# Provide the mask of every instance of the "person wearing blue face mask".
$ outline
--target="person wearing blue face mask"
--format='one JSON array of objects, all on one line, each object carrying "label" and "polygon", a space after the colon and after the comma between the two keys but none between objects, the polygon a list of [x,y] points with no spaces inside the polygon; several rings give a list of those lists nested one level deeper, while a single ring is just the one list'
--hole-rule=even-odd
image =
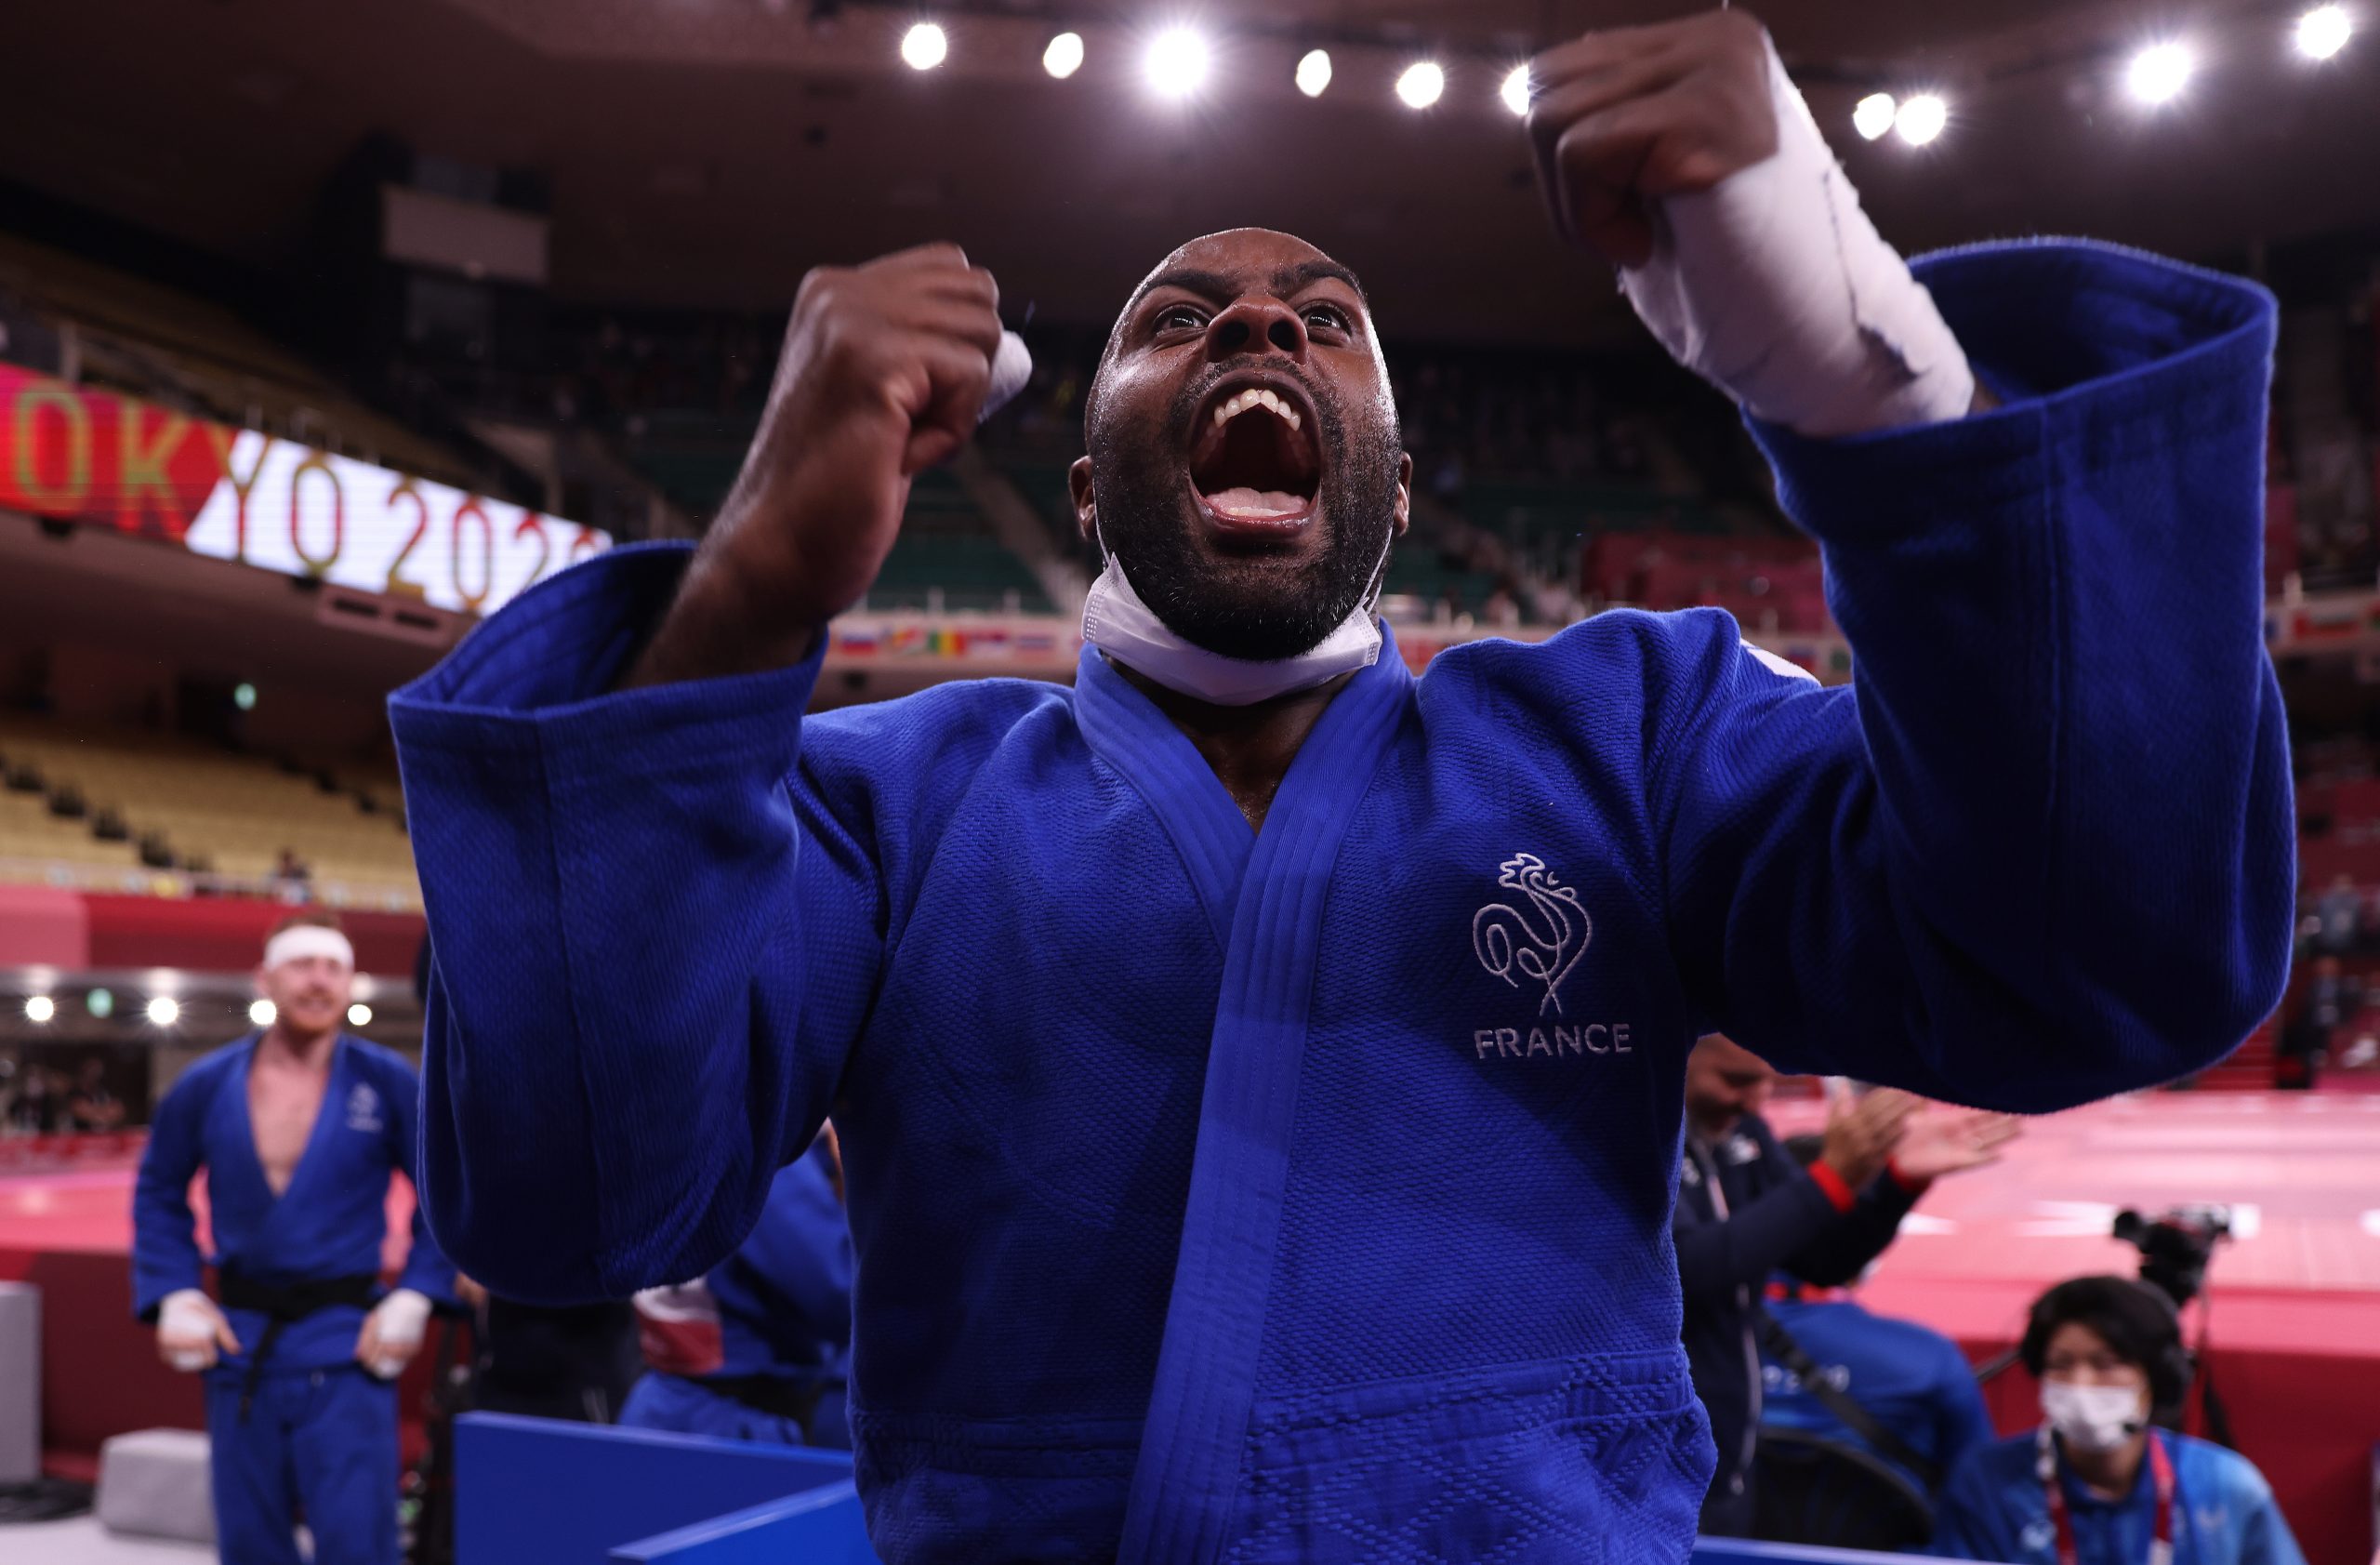
[{"label": "person wearing blue face mask", "polygon": [[2179,1408],[2192,1372],[2175,1311],[2164,1296],[2146,1284],[2113,1276],[2093,1276],[2060,1283],[2035,1302],[2020,1348],[2021,1360],[2040,1383],[2043,1421],[2037,1429],[1977,1450],[1953,1472],[1938,1508],[1933,1553],[2017,1565],[2304,1565],[2304,1558],[2263,1476],[2239,1453],[2156,1426],[2157,1417]]}]

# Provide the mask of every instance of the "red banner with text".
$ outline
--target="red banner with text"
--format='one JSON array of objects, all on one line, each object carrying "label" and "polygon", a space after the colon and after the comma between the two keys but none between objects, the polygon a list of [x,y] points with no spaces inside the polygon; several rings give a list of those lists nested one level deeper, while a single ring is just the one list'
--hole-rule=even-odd
[{"label": "red banner with text", "polygon": [[174,544],[201,554],[465,612],[487,613],[534,581],[611,544],[607,535],[561,519],[271,436],[179,414],[122,394],[79,388],[16,366],[0,364],[0,508],[113,529]]}]

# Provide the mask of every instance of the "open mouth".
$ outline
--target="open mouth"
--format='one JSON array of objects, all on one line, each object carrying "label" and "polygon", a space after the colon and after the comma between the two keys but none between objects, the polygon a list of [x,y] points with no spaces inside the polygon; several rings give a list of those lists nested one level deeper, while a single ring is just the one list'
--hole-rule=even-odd
[{"label": "open mouth", "polygon": [[1320,477],[1320,456],[1312,410],[1300,397],[1271,386],[1244,386],[1222,392],[1201,411],[1191,451],[1188,475],[1203,508],[1220,527],[1243,533],[1281,535],[1299,531],[1314,515]]}]

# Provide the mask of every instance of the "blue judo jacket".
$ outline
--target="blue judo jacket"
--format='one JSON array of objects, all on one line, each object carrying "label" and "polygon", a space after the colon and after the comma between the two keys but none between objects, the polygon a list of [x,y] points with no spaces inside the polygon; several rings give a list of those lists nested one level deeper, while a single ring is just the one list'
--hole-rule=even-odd
[{"label": "blue judo jacket", "polygon": [[[204,1261],[235,1267],[262,1284],[289,1284],[380,1273],[391,1173],[415,1178],[419,1090],[415,1071],[401,1056],[355,1036],[337,1039],[318,1118],[286,1190],[274,1196],[257,1158],[247,1100],[248,1069],[261,1035],[252,1034],[209,1054],[188,1068],[157,1107],[138,1175],[134,1199],[133,1293],[136,1314],[152,1322],[167,1293],[201,1285]],[[268,1368],[274,1372],[309,1372],[350,1364],[364,1312],[361,1306],[336,1304],[288,1326],[273,1346]],[[456,1270],[430,1234],[418,1206],[399,1285],[452,1306]],[[244,1352],[225,1355],[208,1374],[228,1384],[242,1375],[268,1324],[261,1312],[234,1308],[226,1315]],[[199,1169],[205,1169],[214,1255],[201,1257],[188,1189]]]},{"label": "blue judo jacket", "polygon": [[1443,652],[1418,679],[1392,647],[1333,697],[1254,833],[1192,744],[1093,650],[1070,688],[999,679],[945,683],[902,700],[805,716],[821,660],[733,679],[615,690],[678,585],[682,548],[620,549],[524,592],[390,705],[438,971],[428,1003],[423,1174],[433,1228],[474,1276],[530,1300],[615,1294],[705,1272],[734,1250],[831,1106],[845,1148],[854,1247],[853,1439],[874,1547],[890,1561],[1110,1558],[1153,1561],[1683,1560],[1714,1454],[1685,1364],[1671,1216],[1681,1145],[1683,1062],[1699,1028],[1720,1028],[1785,1070],[1843,1073],[1968,1103],[2043,1111],[2188,1072],[2229,1052],[2276,1002],[2290,955],[2294,833],[2284,717],[2262,636],[2262,462],[2273,303],[2253,285],[2100,245],[2037,243],[1937,255],[1916,269],[2004,406],[1967,420],[1824,443],[1758,428],[1789,514],[1818,538],[1857,680],[1827,690],[1753,656],[1724,612],[1604,613],[1533,646],[1492,639]]}]

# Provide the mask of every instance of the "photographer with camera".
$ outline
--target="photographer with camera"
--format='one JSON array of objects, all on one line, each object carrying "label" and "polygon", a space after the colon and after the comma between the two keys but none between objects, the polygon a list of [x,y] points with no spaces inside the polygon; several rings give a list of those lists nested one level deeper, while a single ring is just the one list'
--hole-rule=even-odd
[{"label": "photographer with camera", "polygon": [[2193,1371],[2172,1299],[2156,1286],[2113,1276],[2078,1278],[2051,1288],[2033,1305],[2018,1353],[2040,1385],[2043,1419],[2038,1429],[1976,1450],[1952,1474],[1938,1508],[1934,1553],[2018,1565],[2304,1565],[2304,1558],[2263,1477],[2248,1460],[2217,1445],[2156,1426],[2181,1406]]}]

